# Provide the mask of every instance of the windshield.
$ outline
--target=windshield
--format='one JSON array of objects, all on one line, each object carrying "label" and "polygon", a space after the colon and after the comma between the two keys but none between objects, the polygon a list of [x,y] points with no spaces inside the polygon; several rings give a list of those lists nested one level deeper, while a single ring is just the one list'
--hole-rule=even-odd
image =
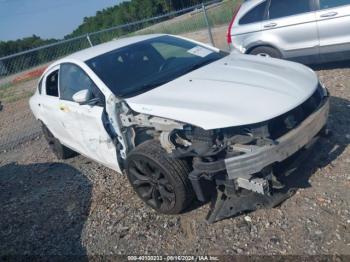
[{"label": "windshield", "polygon": [[187,73],[219,59],[227,55],[225,52],[217,52],[192,42],[169,36],[161,36],[144,41],[114,50],[86,61],[87,65],[94,71],[116,96],[121,97],[131,97],[145,92],[151,89],[166,83]]}]

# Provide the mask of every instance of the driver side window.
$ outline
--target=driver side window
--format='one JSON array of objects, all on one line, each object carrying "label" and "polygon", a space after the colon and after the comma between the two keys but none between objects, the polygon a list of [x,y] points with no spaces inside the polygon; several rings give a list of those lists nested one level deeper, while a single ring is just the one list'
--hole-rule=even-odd
[{"label": "driver side window", "polygon": [[98,88],[85,72],[78,66],[70,63],[65,63],[60,66],[60,99],[69,101],[73,101],[73,95],[78,92],[82,90],[87,89],[91,92],[91,99],[97,96],[92,95],[97,92]]}]

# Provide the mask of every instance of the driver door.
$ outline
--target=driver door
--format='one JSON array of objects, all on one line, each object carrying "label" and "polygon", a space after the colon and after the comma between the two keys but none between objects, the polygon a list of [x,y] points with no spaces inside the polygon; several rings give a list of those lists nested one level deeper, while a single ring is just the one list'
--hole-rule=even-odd
[{"label": "driver door", "polygon": [[[76,151],[115,170],[119,170],[116,153],[116,149],[114,144],[106,130],[103,123],[104,105],[104,97],[102,93],[86,73],[77,65],[70,63],[63,63],[60,68],[60,108],[64,126]],[[99,98],[99,102],[89,105],[90,104],[81,105],[73,100],[74,94],[87,88],[90,92],[90,99]]]}]

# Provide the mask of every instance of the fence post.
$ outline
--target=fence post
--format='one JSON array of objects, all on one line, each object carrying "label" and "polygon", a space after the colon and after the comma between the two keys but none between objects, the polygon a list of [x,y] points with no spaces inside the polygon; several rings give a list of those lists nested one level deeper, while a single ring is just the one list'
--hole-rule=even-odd
[{"label": "fence post", "polygon": [[90,47],[93,47],[93,45],[89,36],[89,34],[87,34],[86,36],[88,43],[89,41]]},{"label": "fence post", "polygon": [[202,3],[202,8],[204,16],[207,26],[208,30],[208,34],[210,41],[211,45],[214,46],[215,46],[213,38],[211,29],[207,13],[206,8],[204,3]]}]

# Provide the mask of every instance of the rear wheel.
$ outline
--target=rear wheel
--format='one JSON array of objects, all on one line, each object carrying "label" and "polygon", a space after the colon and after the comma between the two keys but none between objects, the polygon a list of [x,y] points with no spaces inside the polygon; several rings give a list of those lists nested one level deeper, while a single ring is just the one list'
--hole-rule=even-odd
[{"label": "rear wheel", "polygon": [[137,147],[128,155],[126,171],[128,178],[132,186],[140,198],[148,205],[158,212],[166,214],[177,214],[182,212],[190,204],[194,197],[194,195],[191,184],[187,176],[191,170],[186,161],[171,158],[156,140],[148,140]]},{"label": "rear wheel", "polygon": [[53,135],[47,127],[43,124],[42,125],[42,129],[44,136],[48,143],[51,149],[58,159],[67,159],[76,156],[77,154],[76,152],[61,144],[59,140],[53,136]]},{"label": "rear wheel", "polygon": [[282,57],[279,51],[274,48],[266,46],[263,46],[255,48],[250,52],[250,54],[255,55],[268,57],[277,58],[282,58]]}]

